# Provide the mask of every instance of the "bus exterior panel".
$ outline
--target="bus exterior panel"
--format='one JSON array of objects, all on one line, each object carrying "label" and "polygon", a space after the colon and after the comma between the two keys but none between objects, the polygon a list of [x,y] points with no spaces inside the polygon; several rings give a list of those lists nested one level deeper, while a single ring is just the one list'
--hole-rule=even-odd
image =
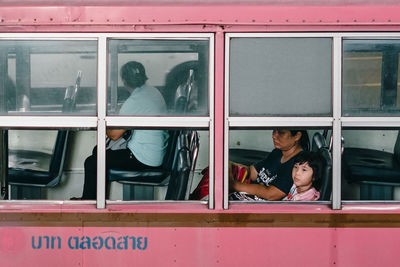
[{"label": "bus exterior panel", "polygon": [[[375,110],[363,107],[352,109],[353,92],[358,92],[352,80],[344,82],[342,69],[362,68],[370,63],[375,68],[399,68],[395,61],[388,63],[380,51],[368,54],[363,43],[346,43],[347,40],[396,40],[400,40],[400,4],[396,1],[330,1],[307,0],[299,2],[264,0],[248,1],[147,1],[43,1],[1,1],[0,6],[0,49],[2,41],[61,41],[77,40],[97,43],[95,59],[89,51],[85,58],[96,62],[93,103],[84,107],[88,113],[84,115],[55,116],[46,114],[4,114],[1,108],[5,101],[0,99],[0,131],[73,129],[80,133],[89,130],[97,132],[86,134],[85,142],[91,141],[99,146],[97,199],[92,201],[48,200],[0,200],[0,266],[44,265],[77,266],[135,265],[144,266],[241,266],[245,265],[278,266],[304,265],[313,266],[383,266],[396,264],[400,233],[400,201],[385,199],[362,201],[357,197],[346,198],[344,187],[348,186],[342,178],[342,150],[349,142],[358,143],[360,132],[369,131],[379,137],[368,145],[382,148],[383,135],[394,139],[400,124],[395,103],[385,110],[386,101]],[[231,40],[237,38],[327,38],[331,47],[331,77],[329,94],[331,105],[328,115],[285,116],[281,114],[235,116],[230,109],[232,91],[231,76]],[[278,127],[306,128],[312,131],[327,129],[332,135],[333,176],[332,197],[327,201],[300,203],[246,203],[229,201],[227,170],[230,144],[240,146],[240,138],[236,139],[236,131],[269,131]],[[200,129],[206,137],[205,165],[210,165],[210,197],[208,201],[124,201],[107,199],[105,189],[105,141],[106,127],[181,129]],[[114,103],[108,102],[108,87],[119,87],[118,77],[113,81],[108,71],[122,63],[111,59],[108,40],[139,40],[147,41],[206,40],[209,47],[199,49],[198,55],[208,54],[206,92],[203,98],[208,113],[190,117],[136,117],[133,123],[130,119],[107,114],[118,105],[118,99],[110,93]],[[381,81],[380,75],[370,74],[367,93],[373,95]],[[191,44],[177,51],[186,53],[196,45]],[[390,97],[392,91],[384,89],[379,97]],[[4,153],[2,153],[0,167],[4,177]],[[0,76],[5,77],[4,65],[0,65]],[[13,54],[7,64],[17,64]],[[18,85],[31,82],[29,75]],[[0,87],[0,97],[3,93],[4,82]],[[360,59],[364,64],[351,61]],[[341,137],[346,134],[345,140],[343,145]],[[2,142],[2,152],[6,150]]]}]

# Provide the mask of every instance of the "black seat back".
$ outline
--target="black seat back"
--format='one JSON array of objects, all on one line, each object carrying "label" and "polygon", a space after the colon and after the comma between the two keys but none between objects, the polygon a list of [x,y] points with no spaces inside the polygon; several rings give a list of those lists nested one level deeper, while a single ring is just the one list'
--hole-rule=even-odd
[{"label": "black seat back", "polygon": [[332,158],[327,145],[325,137],[320,132],[316,132],[312,138],[312,148],[311,146],[312,151],[320,154],[324,160],[324,167],[321,173],[321,178],[319,187],[320,195],[320,200],[330,200],[331,196],[332,188]]},{"label": "black seat back", "polygon": [[321,147],[318,151],[320,154],[324,159],[324,168],[322,172],[322,174],[320,186],[320,199],[318,200],[330,200],[331,196],[332,188],[332,158],[330,153],[326,147]]},{"label": "black seat back", "polygon": [[189,193],[193,171],[194,171],[199,147],[197,132],[193,131],[182,130],[178,138],[177,142],[175,158],[166,196],[165,200],[183,200],[187,198]]},{"label": "black seat back", "polygon": [[171,130],[167,132],[169,136],[168,139],[168,143],[167,148],[162,165],[162,167],[164,170],[171,171],[174,160],[175,155],[176,151],[177,141],[180,134],[180,130]]},{"label": "black seat back", "polygon": [[50,162],[50,166],[49,170],[50,176],[48,177],[52,178],[46,186],[50,187],[54,186],[60,182],[62,174],[65,159],[66,153],[67,142],[69,131],[67,130],[62,130],[58,131],[56,139],[52,157]]},{"label": "black seat back", "polygon": [[311,151],[317,152],[315,151],[317,151],[323,147],[327,147],[325,138],[324,137],[320,132],[316,132],[313,136],[312,140],[312,144]]},{"label": "black seat back", "polygon": [[397,162],[398,163],[400,164],[400,132],[399,130],[397,137],[394,148],[394,158]]}]

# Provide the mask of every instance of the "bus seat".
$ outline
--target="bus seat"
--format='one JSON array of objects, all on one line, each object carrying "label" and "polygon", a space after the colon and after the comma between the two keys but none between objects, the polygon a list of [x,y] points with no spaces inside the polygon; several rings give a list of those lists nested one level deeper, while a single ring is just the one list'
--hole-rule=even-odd
[{"label": "bus seat", "polygon": [[168,185],[168,178],[172,171],[173,164],[177,143],[178,138],[181,132],[172,130],[167,133],[169,133],[167,149],[163,162],[160,168],[145,170],[135,171],[115,169],[108,169],[108,181],[121,183],[123,186],[123,199],[128,200],[132,199],[137,200],[154,200],[154,186],[164,186]]},{"label": "bus seat", "polygon": [[197,160],[199,145],[199,137],[197,131],[185,131],[185,133],[179,136],[177,147],[177,152],[176,159],[174,162],[174,166],[169,183],[166,195],[166,200],[188,200],[195,170]]},{"label": "bus seat", "polygon": [[393,200],[393,191],[395,186],[400,186],[400,133],[399,131],[394,148],[394,153],[364,148],[344,148],[342,159],[342,169],[345,179],[350,183],[356,183],[360,184],[360,200]]},{"label": "bus seat", "polygon": [[123,186],[123,200],[154,200],[154,187],[163,186],[168,186],[166,197],[167,200],[183,200],[188,198],[188,190],[190,190],[191,180],[193,176],[192,172],[195,166],[198,150],[198,137],[196,131],[186,131],[170,131],[170,137],[166,155],[165,155],[163,164],[159,169],[155,169],[136,171],[126,171],[114,169],[109,169],[108,174],[109,182],[120,182]]},{"label": "bus seat", "polygon": [[[22,156],[26,158],[26,160],[34,162],[39,160],[44,157],[49,157],[50,164],[48,170],[42,170],[26,169],[22,166],[10,167],[8,171],[8,183],[11,187],[11,199],[39,199],[43,198],[41,188],[48,187],[55,187],[61,180],[66,153],[67,143],[69,132],[68,130],[59,130],[55,139],[53,153],[49,155],[36,151],[14,151],[10,150],[10,156],[13,154],[17,158]],[[64,103],[63,110],[70,113],[73,103],[68,98]]]},{"label": "bus seat", "polygon": [[324,169],[322,173],[321,182],[319,192],[320,190],[320,199],[318,200],[324,201],[328,201],[331,199],[332,187],[332,158],[330,153],[327,147],[322,147],[317,151],[324,159]]},{"label": "bus seat", "polygon": [[[35,161],[40,160],[41,157],[50,157],[50,162],[48,170],[41,170],[27,169],[19,166],[13,167],[9,167],[8,172],[8,184],[11,186],[10,199],[42,199],[43,197],[41,189],[47,187],[55,187],[61,180],[66,153],[69,130],[59,130],[55,139],[53,153],[50,155],[36,151],[9,151],[15,154],[18,159],[19,154],[27,156],[28,161]],[[62,111],[63,114],[67,114],[72,112],[75,110],[77,93],[80,87],[80,83],[82,72],[78,71],[77,79],[74,86],[70,86],[66,88]]]},{"label": "bus seat", "polygon": [[327,147],[325,138],[324,137],[320,132],[316,132],[313,136],[312,138],[312,142],[311,151],[317,151],[323,147]]},{"label": "bus seat", "polygon": [[[198,72],[198,61],[194,60],[181,63],[172,68],[168,74],[166,78],[165,88],[162,92],[168,108],[172,113],[182,114],[183,110],[179,107],[183,104],[188,104],[186,102],[182,103],[180,101],[179,97],[185,96],[183,100],[190,98],[189,94],[195,93],[193,91],[195,91],[196,81],[195,79]],[[195,100],[193,96],[193,95],[191,100]],[[193,102],[190,106],[194,106]]]},{"label": "bus seat", "polygon": [[331,199],[332,185],[332,159],[325,137],[319,132],[315,132],[312,138],[312,142],[311,151],[320,153],[319,154],[323,157],[324,161],[324,168],[322,172],[320,187],[319,192],[320,190],[320,199],[318,200],[324,201]]}]

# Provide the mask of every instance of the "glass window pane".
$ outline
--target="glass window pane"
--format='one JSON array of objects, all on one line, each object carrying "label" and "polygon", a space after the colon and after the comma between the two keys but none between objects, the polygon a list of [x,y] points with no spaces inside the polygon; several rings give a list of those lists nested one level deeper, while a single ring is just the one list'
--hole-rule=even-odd
[{"label": "glass window pane", "polygon": [[84,181],[84,166],[85,158],[91,154],[92,150],[96,143],[96,131],[79,131],[75,129],[47,130],[33,130],[8,130],[8,170],[8,183],[11,187],[10,195],[12,199],[39,199],[68,200],[72,197],[76,197],[81,195]]},{"label": "glass window pane", "polygon": [[398,129],[344,129],[342,134],[344,138],[344,148],[342,158],[342,200],[400,200],[400,160],[399,162],[400,145]]},{"label": "glass window pane", "polygon": [[333,41],[329,38],[231,38],[230,67],[230,115],[257,116],[269,115],[290,116],[302,116],[309,115],[320,116],[330,115],[332,111],[331,97],[332,69],[331,49]]},{"label": "glass window pane", "polygon": [[62,115],[68,113],[83,115],[96,115],[97,55],[97,41],[40,41],[34,40],[26,41],[9,41],[0,41],[0,79],[5,82],[0,83],[0,114],[37,115]]},{"label": "glass window pane", "polygon": [[387,114],[399,114],[400,93],[398,84],[399,64],[400,40],[343,40],[343,116],[381,116]]},{"label": "glass window pane", "polygon": [[[208,115],[208,98],[209,44],[208,40],[109,40],[109,69],[108,114],[133,115],[152,115],[171,116],[194,115]],[[122,109],[122,107],[127,99],[129,100]]]},{"label": "glass window pane", "polygon": [[[208,130],[182,129],[119,129],[109,128],[108,133],[115,133],[122,131],[130,136],[122,136],[126,140],[121,139],[116,142],[108,140],[106,156],[107,166],[107,198],[113,200],[188,200],[201,179],[201,172],[209,163]],[[192,200],[201,200],[196,198]]]},{"label": "glass window pane", "polygon": [[[278,128],[280,129],[234,130],[229,131],[229,167],[230,192],[229,199],[235,201],[294,200],[298,201],[323,200],[330,200],[332,187],[331,156],[329,149],[330,129],[288,129]],[[254,191],[256,184],[262,186]],[[301,171],[295,173],[301,166]],[[306,154],[301,151],[308,151]]]}]

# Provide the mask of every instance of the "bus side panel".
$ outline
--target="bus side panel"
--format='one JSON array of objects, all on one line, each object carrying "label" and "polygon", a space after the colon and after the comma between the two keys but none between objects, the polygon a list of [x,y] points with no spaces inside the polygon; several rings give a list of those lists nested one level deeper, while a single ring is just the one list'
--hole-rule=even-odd
[{"label": "bus side panel", "polygon": [[327,266],[387,266],[396,262],[400,236],[400,229],[386,228],[239,228],[235,227],[217,228],[181,227],[173,228],[145,227],[1,227],[0,232],[0,252],[1,266],[124,266],[129,263],[139,266],[255,266]]}]

